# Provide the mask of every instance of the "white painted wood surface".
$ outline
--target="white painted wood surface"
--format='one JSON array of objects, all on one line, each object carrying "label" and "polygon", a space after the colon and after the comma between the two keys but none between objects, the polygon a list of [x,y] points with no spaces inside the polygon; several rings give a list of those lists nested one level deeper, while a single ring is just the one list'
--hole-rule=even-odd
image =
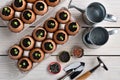
[{"label": "white painted wood surface", "polygon": [[[103,68],[100,68],[87,79],[88,80],[120,80],[120,75],[119,77],[120,69],[120,31],[116,34],[110,37],[110,38],[107,44],[98,49],[89,49],[86,47],[85,46],[82,41],[81,38],[82,33],[85,28],[82,28],[80,32],[76,36],[72,37],[70,37],[68,42],[65,44],[61,46],[58,46],[57,50],[51,55],[56,55],[62,51],[65,50],[70,52],[72,47],[75,45],[81,46],[81,47],[85,49],[85,56],[81,57],[83,58],[77,59],[72,57],[69,63],[59,63],[62,65],[62,69],[66,66],[75,61],[82,61],[86,63],[86,65],[84,71],[83,70],[82,74],[86,71],[92,68],[96,65],[98,64],[97,59],[96,60],[97,55],[102,55],[101,57],[102,59],[108,67],[109,71],[106,72]],[[95,25],[97,26],[110,27],[120,27],[120,0],[112,0],[114,1],[108,0],[73,0],[73,4],[83,9],[85,9],[89,3],[90,4],[92,2],[100,2],[105,5],[106,8],[108,13],[112,14],[118,17],[118,22],[114,23],[104,21],[99,24]],[[42,62],[28,74],[23,78],[21,77],[23,79],[16,79],[19,80],[56,80],[60,77],[66,73],[62,70],[61,73],[57,74],[58,75],[53,75],[47,72],[47,67],[50,62],[57,61],[57,57],[55,56],[50,56],[50,57],[46,59]],[[13,44],[13,42],[15,42],[19,41],[21,37],[22,37],[26,34],[30,34],[32,32],[32,28],[27,29],[26,31],[21,34],[12,34],[14,33],[8,34],[9,33],[10,33],[8,29],[6,28],[0,28],[0,37],[1,35],[0,42],[1,47],[0,50],[0,55],[5,55],[7,54],[7,50],[10,45],[7,44]],[[19,74],[19,73],[13,63],[15,63],[6,56],[0,56],[0,80],[3,80],[2,77],[8,77],[8,80],[13,77],[14,78],[11,80],[15,80],[14,77],[18,76]],[[74,9],[72,9],[70,10],[72,14],[82,27],[86,26],[85,25],[82,20],[81,16],[81,13]],[[1,4],[3,4],[9,0],[4,0],[4,1],[0,3]],[[120,29],[120,28],[107,28],[108,30],[111,29]],[[1,26],[4,24],[0,23],[0,27]],[[66,3],[63,4],[66,5]],[[68,80],[70,79],[65,79]],[[69,3],[69,0],[68,1]]]}]

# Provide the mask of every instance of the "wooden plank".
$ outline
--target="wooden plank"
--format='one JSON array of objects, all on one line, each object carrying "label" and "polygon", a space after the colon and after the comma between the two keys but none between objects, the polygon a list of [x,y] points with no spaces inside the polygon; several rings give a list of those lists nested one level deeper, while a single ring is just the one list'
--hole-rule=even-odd
[{"label": "wooden plank", "polygon": [[[102,59],[108,67],[109,69],[109,71],[107,72],[101,68],[100,68],[92,75],[86,80],[120,80],[119,76],[120,70],[120,66],[119,61],[120,63],[120,58],[119,56],[117,58],[117,55],[118,55],[120,55],[120,45],[119,47],[120,41],[119,43],[120,31],[119,33],[115,35],[110,37],[110,39],[108,43],[102,47],[98,49],[89,49],[85,47],[81,40],[81,31],[79,34],[74,37],[71,37],[69,41],[65,44],[62,46],[58,46],[59,48],[52,54],[55,55],[62,51],[63,50],[71,51],[71,48],[75,45],[81,46],[81,47],[85,48],[85,55],[84,57],[79,59],[73,58],[67,63],[59,63],[62,65],[62,69],[69,64],[75,61],[84,61],[86,64],[85,70],[82,73],[82,74],[93,67],[98,64],[97,60],[96,59],[96,55],[105,55]],[[66,72],[62,71],[60,73],[56,75],[52,75],[47,72],[47,67],[50,62],[57,61],[56,56],[51,56],[45,60],[39,65],[31,71],[30,72],[27,76],[20,80],[49,80],[56,80],[64,74]],[[9,56],[4,56],[0,57],[0,80],[4,80],[3,77],[10,78],[6,80],[10,80],[11,77],[17,80],[18,80],[16,77],[21,77],[21,76],[14,65],[14,61],[11,60],[7,57]],[[17,34],[18,35],[9,34],[7,28],[6,30],[2,28],[2,30],[0,27],[0,37],[1,35],[0,41],[0,45],[2,46],[0,49],[0,54],[6,55],[8,47],[9,47],[8,44],[12,45],[13,43],[18,42],[20,38],[24,36],[26,34],[30,34],[29,29],[27,30],[23,33],[19,35]],[[120,1],[118,0],[111,1],[109,0],[97,0],[97,2],[100,2],[104,4],[107,10],[107,12],[113,14],[118,17],[118,22],[114,23],[103,21],[103,22],[96,25],[96,26],[115,27],[120,27],[120,22],[119,24],[120,18],[120,13],[119,9],[120,7],[119,5]],[[90,3],[95,1],[96,3],[96,0],[73,0],[73,1],[77,7],[78,6],[84,9]],[[82,27],[85,26],[86,26],[83,22],[80,12],[74,9],[71,9],[71,11],[73,15]],[[3,4],[4,4],[6,3],[4,2],[9,0],[4,0],[4,1],[0,3],[0,5]],[[0,26],[4,25],[1,21],[0,23]],[[116,55],[115,56],[107,57],[110,55]],[[9,37],[6,37],[7,34]],[[3,35],[5,35],[6,36],[2,36]],[[70,79],[65,79],[68,80]],[[14,38],[14,42],[13,40]],[[72,43],[71,41],[72,39]],[[4,43],[5,41],[5,45]],[[17,37],[14,37],[15,36]],[[66,47],[63,47],[64,46]],[[64,48],[61,48],[62,47]]]},{"label": "wooden plank", "polygon": [[[22,79],[20,79],[21,80],[27,79],[27,80],[29,79],[30,80],[34,79],[35,80],[39,79],[44,80],[50,79],[51,80],[56,80],[61,76],[66,73],[62,70],[61,73],[60,73],[56,75],[51,74],[48,72],[47,71],[47,67],[49,63],[53,62],[58,61],[57,57],[53,56],[50,57],[41,62],[37,67],[30,71],[28,75],[19,73],[19,69],[18,71],[15,65],[15,62],[7,57],[8,56],[3,56],[1,57],[0,58],[0,79],[4,80],[2,79],[5,78],[11,78],[20,80],[16,77],[21,77],[21,78],[25,75],[26,77]],[[102,80],[100,79],[104,80],[119,80],[120,66],[120,64],[118,64],[120,60],[120,57],[101,57],[101,58],[107,66],[109,70],[110,71],[106,71],[102,68],[100,68],[92,75],[86,80]],[[60,61],[60,63],[62,67],[62,69],[66,66],[73,62],[78,61],[83,62],[87,63],[86,64],[84,71],[83,70],[82,74],[88,70],[89,70],[98,64],[98,62],[96,58],[97,57],[93,57],[85,56],[87,57],[77,58],[72,57],[70,61],[67,63],[61,63]],[[109,73],[109,77],[107,76]],[[97,79],[98,77],[99,79]],[[68,78],[67,80],[69,80]],[[34,75],[36,76],[33,76]]]},{"label": "wooden plank", "polygon": [[[120,61],[120,57],[101,57],[101,58],[107,66],[109,70],[110,71],[106,71],[102,68],[100,68],[87,79],[88,80],[119,80],[120,78],[119,79],[120,68],[120,64],[117,63]],[[61,73],[60,73],[56,75],[51,74],[47,72],[47,67],[50,62],[52,62],[57,61],[56,57],[51,57],[47,59],[41,63],[32,71],[24,78],[19,80],[23,80],[25,79],[29,80],[27,79],[32,80],[34,79],[35,80],[41,79],[39,80],[49,80],[47,79],[52,80],[56,80],[60,77],[66,73],[62,70]],[[73,58],[69,61],[71,62],[65,63],[67,64],[63,63],[59,63],[62,65],[62,69],[66,66],[73,62],[78,61],[85,62],[86,64],[84,71],[80,74],[82,74],[88,70],[89,70],[98,64],[98,62],[96,58],[97,57],[84,57],[79,59]],[[70,79],[66,79],[64,80],[68,80]],[[109,74],[109,78],[108,76]],[[36,76],[33,76],[34,75]]]},{"label": "wooden plank", "polygon": [[31,34],[31,33],[33,29],[34,28],[26,29],[26,31],[21,34],[17,33],[17,34],[9,31],[7,28],[0,28],[0,36],[1,36],[0,40],[0,44],[2,47],[0,49],[0,55],[6,55],[9,48],[13,45],[17,43],[18,45],[20,40],[23,36],[27,35]]},{"label": "wooden plank", "polygon": [[26,74],[21,74],[21,73],[18,69],[15,63],[16,62],[12,60],[7,56],[0,56],[0,80],[10,80],[17,79],[17,80],[20,78],[17,78],[21,76],[22,77]]}]

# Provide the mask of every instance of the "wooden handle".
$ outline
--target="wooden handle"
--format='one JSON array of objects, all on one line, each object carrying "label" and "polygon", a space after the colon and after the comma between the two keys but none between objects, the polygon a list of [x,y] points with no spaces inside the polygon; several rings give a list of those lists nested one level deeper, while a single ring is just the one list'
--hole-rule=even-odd
[{"label": "wooden handle", "polygon": [[76,79],[77,80],[84,80],[88,78],[91,74],[91,72],[87,71],[89,72],[87,72],[81,76]]}]

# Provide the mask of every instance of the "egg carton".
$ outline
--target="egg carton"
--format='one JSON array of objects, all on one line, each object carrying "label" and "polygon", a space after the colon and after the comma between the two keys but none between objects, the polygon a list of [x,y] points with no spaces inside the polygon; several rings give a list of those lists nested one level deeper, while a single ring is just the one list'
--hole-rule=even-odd
[{"label": "egg carton", "polygon": [[[1,36],[0,41],[2,44],[0,44],[4,47],[0,48],[0,54],[2,54],[6,55],[7,48],[11,47],[9,46],[11,45],[17,42],[18,42],[19,38],[20,38],[27,33],[30,34],[31,30],[32,29],[28,27],[34,26],[31,28],[35,28],[35,26],[36,26],[41,23],[42,23],[48,18],[50,17],[48,16],[53,15],[50,13],[54,12],[52,13],[56,12],[54,11],[62,7],[68,7],[68,5],[69,3],[65,4],[67,5],[63,4],[70,1],[71,0],[61,0],[61,2],[55,7],[49,7],[49,8],[48,12],[44,15],[43,16],[37,15],[35,22],[31,23],[33,24],[28,24],[24,25],[24,29],[20,32],[18,33],[14,33],[10,31],[7,27],[8,25],[8,21],[5,21],[1,19],[1,16],[0,19],[0,31],[1,29],[0,36]],[[8,2],[8,0],[4,0],[4,1],[0,3],[0,9],[4,8],[3,7],[8,5],[9,7],[12,2],[14,1],[13,0],[9,0]],[[19,16],[20,14],[20,12],[16,12],[17,15],[15,16]],[[30,7],[31,3],[28,3],[29,6],[27,7]],[[10,4],[8,4],[9,2]]]},{"label": "egg carton", "polygon": [[[62,3],[66,2],[68,0],[60,0],[60,3],[54,7],[48,6],[48,9],[47,13],[46,13],[43,15],[36,15],[36,19],[33,23],[29,24],[24,23],[26,24],[24,24],[24,29],[18,33],[21,33],[27,29],[27,28],[31,26],[35,26],[40,22],[42,22],[46,19],[47,15],[48,17],[50,13],[54,11],[55,8],[60,7]],[[7,6],[11,6],[11,4],[12,4],[14,0],[9,0],[9,2],[6,0],[7,3],[4,3],[0,5],[0,11],[3,7]],[[1,26],[8,26],[9,21],[7,21],[0,19],[0,20],[2,24],[3,25],[0,25]],[[20,16],[22,12],[15,11],[14,17],[17,18],[15,17],[20,18],[22,17]],[[27,3],[27,5],[26,9],[31,9],[32,11],[32,7],[34,3]],[[9,4],[8,5],[8,3],[9,3]]]},{"label": "egg carton", "polygon": [[[0,66],[2,68],[3,67],[7,68],[3,70],[4,69],[0,69],[0,74],[2,74],[0,77],[0,79],[7,80],[19,79],[22,78],[27,74],[33,70],[32,68],[32,70],[28,72],[22,72],[17,68],[19,67],[15,66],[17,61],[14,61],[8,58],[10,57],[6,56],[6,59],[3,59],[7,62],[0,65],[2,66]],[[54,7],[55,8],[50,7],[48,13],[41,17],[42,16],[38,16],[36,21],[32,24],[28,25],[30,24],[26,24],[25,28],[26,27],[24,30],[28,28],[30,26],[35,26],[37,27],[44,24],[42,23],[51,16],[52,17],[53,15],[53,18],[55,14],[60,8],[61,10],[61,6],[62,7],[68,8],[68,4],[64,5],[65,4],[62,4],[66,2],[70,0],[62,0],[58,6]],[[8,43],[4,44],[8,46],[5,46],[5,48],[4,52],[6,52],[4,54],[6,55],[7,54],[7,50],[5,49],[7,49],[13,44],[17,43],[18,41],[19,40],[14,41],[14,39],[12,43]],[[4,25],[0,25],[1,26],[8,26],[5,24],[9,22],[5,21],[2,21],[4,20],[0,19],[3,24]],[[11,34],[15,36],[18,36],[19,38],[18,33],[16,34],[11,33],[13,32],[8,31],[7,34]],[[1,8],[8,3],[8,0],[6,0],[6,3],[4,5],[0,6]],[[52,37],[52,33],[50,33],[48,37],[50,37],[48,38]],[[33,68],[35,68],[35,67],[39,64],[35,63]],[[25,51],[25,55],[28,55],[28,53],[29,52]],[[46,55],[45,59],[46,58],[47,58],[51,55]],[[36,43],[36,47],[37,46],[41,43]],[[31,32],[28,32],[28,34],[31,34]],[[4,41],[4,40],[1,39],[1,41],[5,42]],[[32,28],[32,31],[34,28],[36,27]],[[11,36],[7,36],[5,37],[9,37]],[[11,2],[13,0],[9,1]]]},{"label": "egg carton", "polygon": [[[30,34],[32,29],[30,29],[32,28],[34,28],[39,24],[43,23],[47,18],[50,18],[48,17],[52,15],[52,13],[53,13],[57,10],[58,10],[62,7],[68,7],[69,1],[71,0],[61,0],[61,2],[55,7],[49,7],[49,9],[47,13],[45,15],[41,16],[37,15],[37,18],[35,22],[31,24],[26,24],[25,28],[24,29],[24,30],[19,33],[14,33],[10,31],[7,27],[7,25],[8,21],[5,21],[0,18],[0,31],[1,29],[0,34],[1,38],[0,39],[0,43],[3,43],[1,45],[4,47],[0,48],[0,56],[2,54],[7,55],[7,53],[6,52],[9,47],[13,44],[17,42],[19,42],[17,41],[27,33],[28,34]],[[4,0],[4,2],[0,3],[0,10],[2,8],[9,3],[12,3],[13,0],[9,0],[8,2],[8,0]],[[20,13],[20,12],[15,12],[17,13],[17,17]],[[34,26],[32,27],[30,26]],[[31,27],[31,28],[28,28],[30,27]]]},{"label": "egg carton", "polygon": [[[16,65],[13,65],[17,67],[16,68],[17,71],[23,75],[24,74],[26,74],[33,70],[37,65],[41,63],[42,62],[38,63],[33,63],[33,67],[32,70],[28,71],[25,71],[25,72],[18,69],[18,67],[16,66],[18,61],[19,60],[14,60],[14,64]],[[50,17],[46,19],[46,20],[50,18],[51,17],[55,18],[56,12],[57,12],[62,9],[64,9],[70,11],[65,7],[60,8],[53,11],[55,12],[52,12],[50,16],[48,16]],[[63,24],[59,23],[60,26],[59,26],[58,30],[62,30],[60,29],[65,30],[65,25],[67,24]],[[24,50],[23,57],[29,57],[29,52],[31,51]],[[40,42],[36,41],[35,44],[35,49],[37,47],[41,48],[41,46],[42,42]],[[52,39],[53,41],[53,34],[55,33],[49,33],[48,31],[47,39]],[[50,53],[46,53],[45,56],[44,60],[51,56],[51,54]],[[37,27],[41,26],[39,27],[43,27],[44,23],[45,22],[41,23],[40,22],[37,26]],[[75,18],[71,17],[71,21],[74,21],[74,19]],[[56,50],[59,48],[59,44],[57,44],[57,49]],[[55,52],[51,53],[54,54],[54,53]],[[21,42],[17,43],[18,44]],[[34,30],[34,29],[33,28],[33,30]],[[27,34],[26,33],[26,35],[27,35]],[[31,36],[31,35],[30,34],[30,36]],[[69,35],[68,34],[68,36],[69,36]]]}]

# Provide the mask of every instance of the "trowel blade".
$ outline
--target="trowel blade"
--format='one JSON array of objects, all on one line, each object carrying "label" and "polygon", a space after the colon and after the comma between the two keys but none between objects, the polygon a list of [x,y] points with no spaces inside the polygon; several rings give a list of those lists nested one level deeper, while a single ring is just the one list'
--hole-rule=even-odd
[{"label": "trowel blade", "polygon": [[70,76],[69,74],[70,78],[71,80],[72,78],[72,80],[76,77],[83,71],[85,64],[86,63],[81,63],[81,66],[74,71]]},{"label": "trowel blade", "polygon": [[73,78],[80,74],[83,70],[85,65],[85,63],[83,62],[75,62],[73,63],[68,66],[64,68],[64,71],[67,73],[60,78],[57,80],[63,80],[68,76],[71,78]]},{"label": "trowel blade", "polygon": [[[64,70],[66,72],[75,69],[75,71],[80,71],[84,69],[85,63],[84,62],[75,62],[64,68]],[[77,69],[75,69],[76,67]],[[77,67],[78,67],[78,68]]]}]

